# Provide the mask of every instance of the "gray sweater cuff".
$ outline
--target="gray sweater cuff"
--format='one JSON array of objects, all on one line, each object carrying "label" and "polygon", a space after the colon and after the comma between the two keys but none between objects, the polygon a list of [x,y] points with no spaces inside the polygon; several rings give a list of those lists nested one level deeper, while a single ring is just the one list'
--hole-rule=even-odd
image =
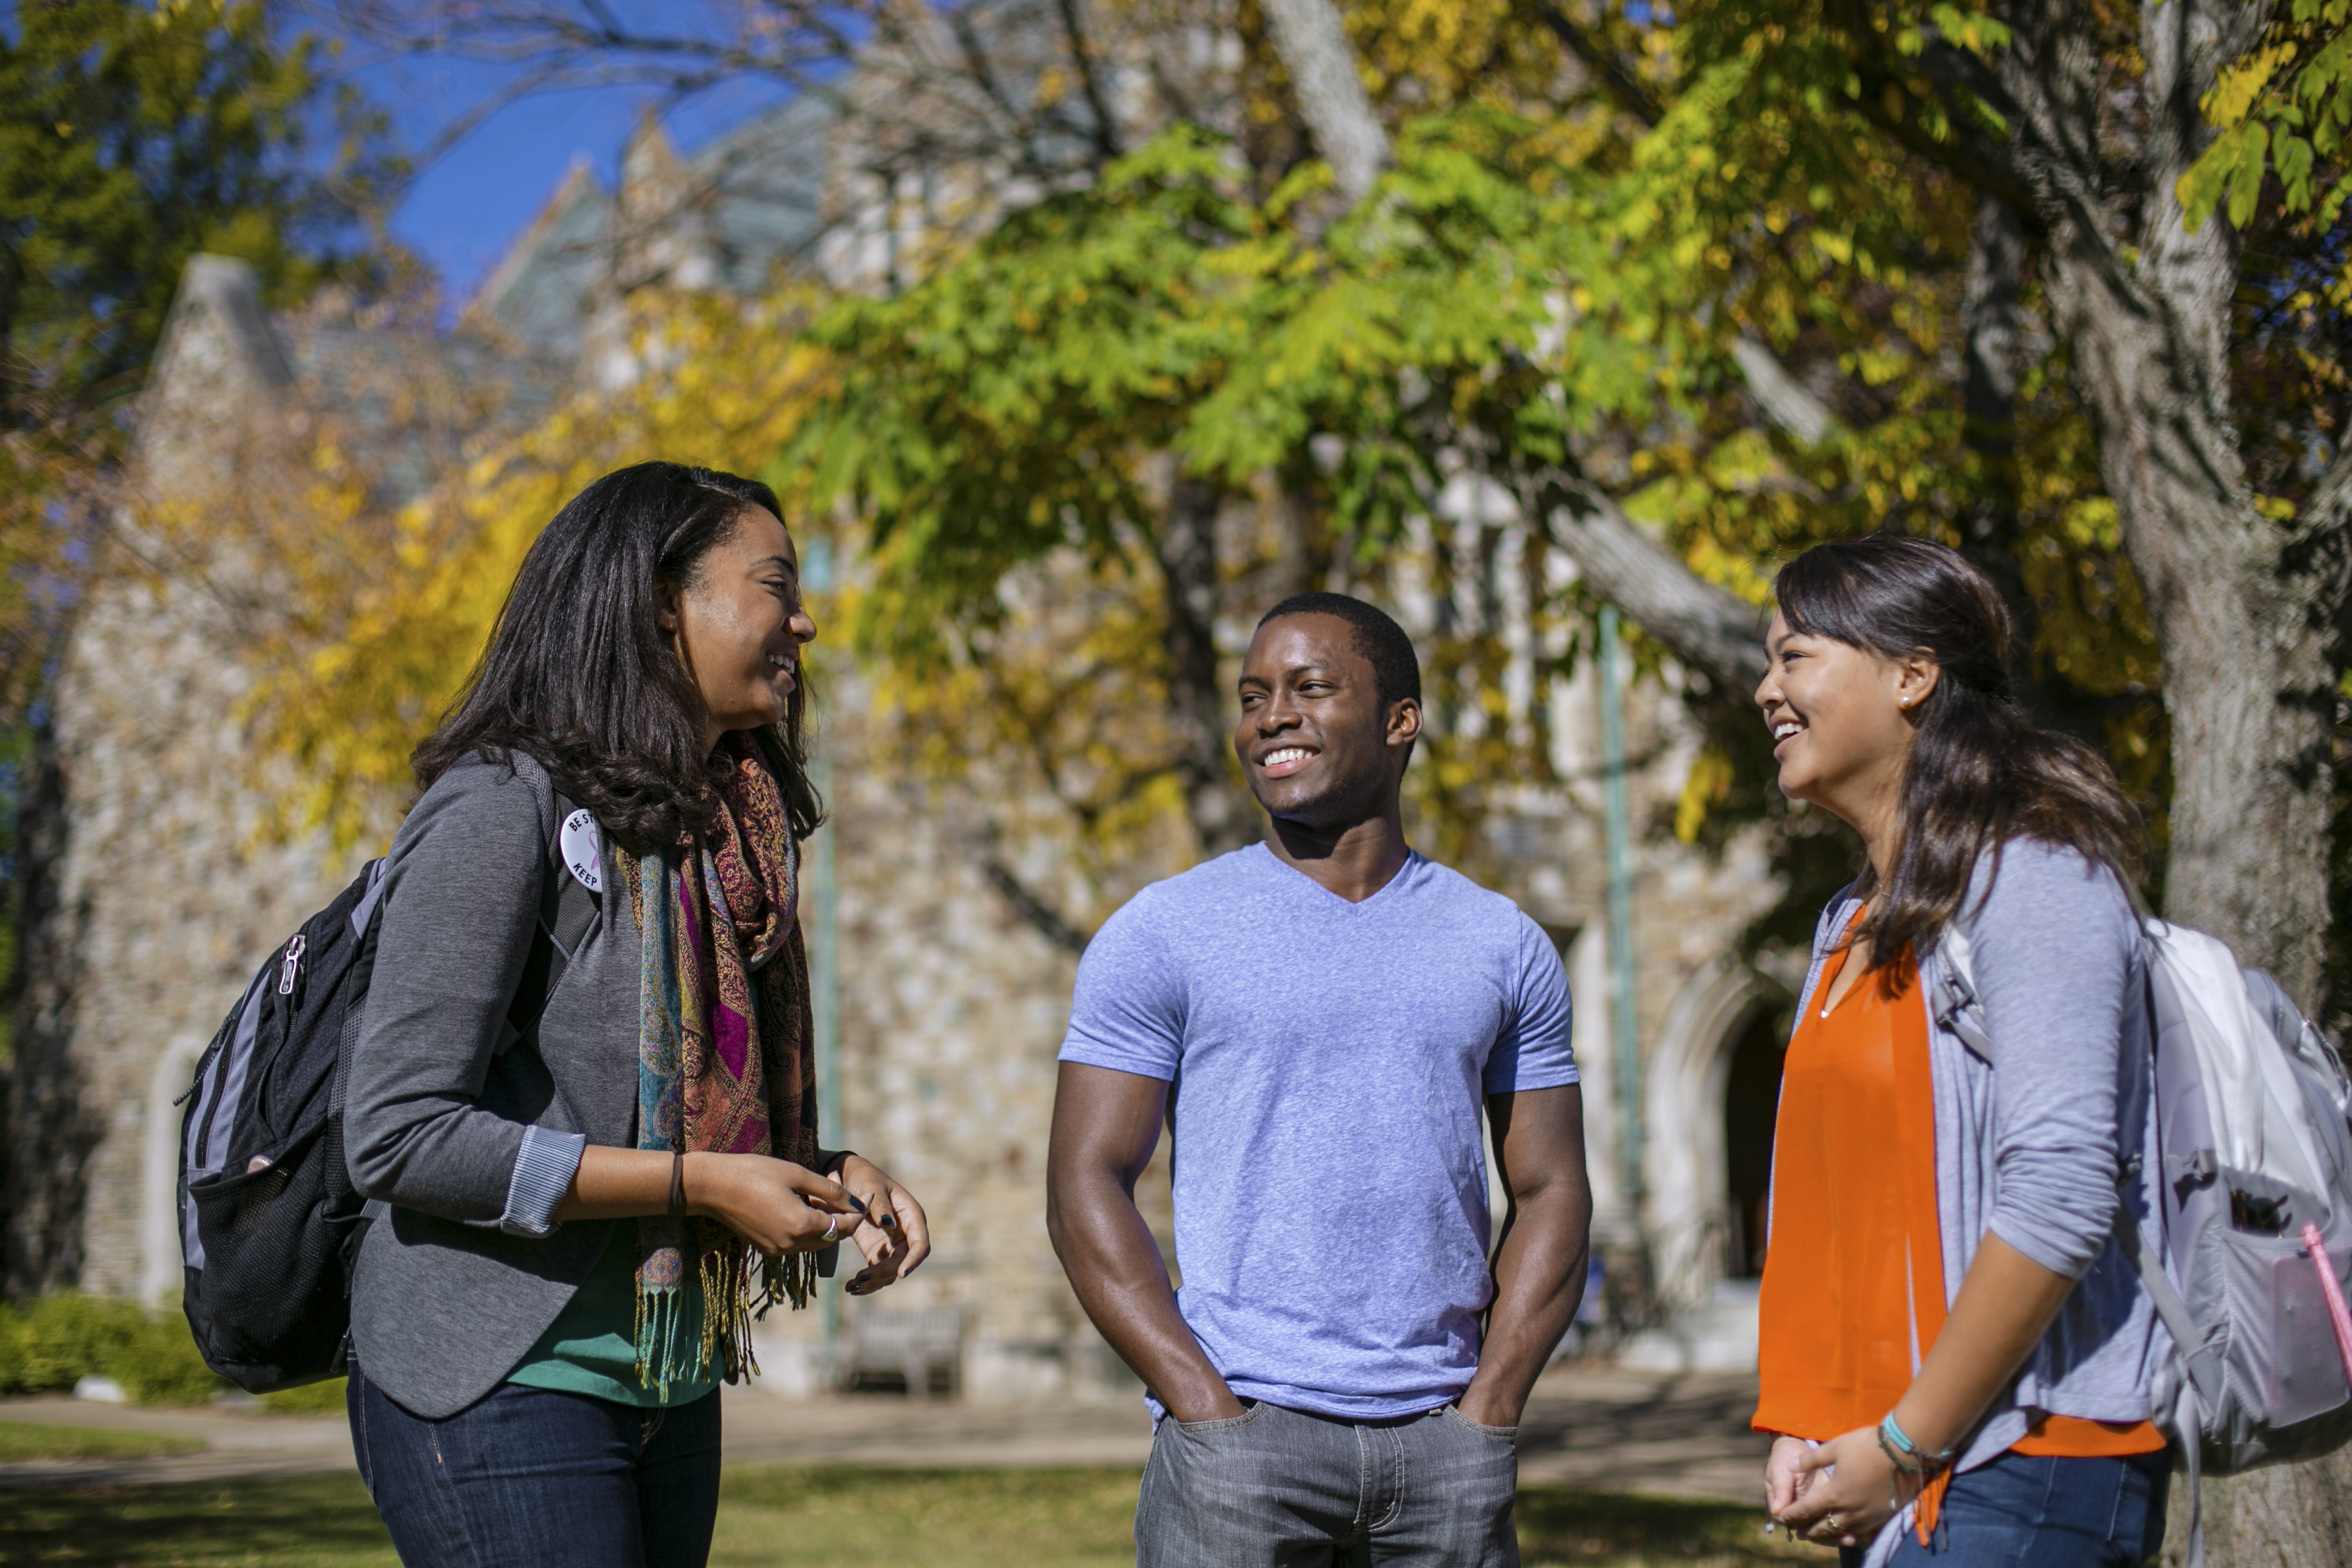
[{"label": "gray sweater cuff", "polygon": [[584,1152],[585,1134],[563,1132],[535,1125],[525,1130],[510,1179],[507,1204],[499,1226],[507,1234],[536,1237],[546,1237],[557,1226],[553,1213],[570,1188]]}]

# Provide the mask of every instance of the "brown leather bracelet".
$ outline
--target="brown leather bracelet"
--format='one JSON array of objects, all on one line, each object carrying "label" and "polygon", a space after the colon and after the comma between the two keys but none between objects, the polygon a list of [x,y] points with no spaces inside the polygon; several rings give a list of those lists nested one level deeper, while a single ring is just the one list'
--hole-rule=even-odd
[{"label": "brown leather bracelet", "polygon": [[667,1204],[667,1214],[674,1216],[683,1216],[687,1211],[684,1181],[684,1150],[674,1150],[673,1165]]}]

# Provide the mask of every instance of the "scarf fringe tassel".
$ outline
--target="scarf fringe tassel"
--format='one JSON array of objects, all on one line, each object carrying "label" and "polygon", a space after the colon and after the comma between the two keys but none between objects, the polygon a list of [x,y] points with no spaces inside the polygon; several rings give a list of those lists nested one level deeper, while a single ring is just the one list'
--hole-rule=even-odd
[{"label": "scarf fringe tassel", "polygon": [[781,1301],[796,1310],[805,1308],[818,1280],[814,1257],[796,1253],[761,1259],[760,1286],[753,1289],[749,1249],[738,1245],[707,1251],[699,1257],[694,1285],[701,1303],[700,1331],[689,1359],[684,1332],[688,1303],[685,1287],[635,1293],[635,1370],[640,1384],[667,1404],[668,1385],[709,1377],[733,1384],[759,1373],[751,1339],[751,1324]]}]

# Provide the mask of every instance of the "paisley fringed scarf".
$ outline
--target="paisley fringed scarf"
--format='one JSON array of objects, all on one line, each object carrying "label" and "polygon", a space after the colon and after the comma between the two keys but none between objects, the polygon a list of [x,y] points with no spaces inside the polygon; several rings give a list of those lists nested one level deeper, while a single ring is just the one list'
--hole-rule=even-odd
[{"label": "paisley fringed scarf", "polygon": [[[747,739],[731,733],[721,742],[730,767],[714,824],[699,839],[643,858],[614,848],[642,938],[637,1147],[649,1150],[770,1154],[806,1165],[815,1163],[816,1111],[807,965],[795,910],[798,851],[779,784]],[[760,1284],[753,1288],[749,1244],[711,1218],[656,1215],[639,1218],[635,1342],[639,1381],[658,1393],[674,1382],[751,1372],[751,1319],[782,1298],[803,1306],[814,1281],[814,1260],[806,1254],[762,1260]],[[687,1289],[699,1291],[698,1342],[687,1343]]]}]

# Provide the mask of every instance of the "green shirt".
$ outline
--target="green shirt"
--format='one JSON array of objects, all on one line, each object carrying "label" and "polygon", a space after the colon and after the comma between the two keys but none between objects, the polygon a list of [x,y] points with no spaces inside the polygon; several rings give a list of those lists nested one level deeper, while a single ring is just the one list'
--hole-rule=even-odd
[{"label": "green shirt", "polygon": [[[712,1391],[717,1380],[708,1377],[669,1383],[665,1394],[642,1385],[636,1373],[636,1226],[633,1220],[614,1221],[609,1246],[570,1301],[507,1380],[511,1383],[583,1394],[640,1408],[683,1405]],[[690,1289],[681,1291],[678,1332],[684,1344],[698,1344],[701,1330],[700,1290]]]}]

